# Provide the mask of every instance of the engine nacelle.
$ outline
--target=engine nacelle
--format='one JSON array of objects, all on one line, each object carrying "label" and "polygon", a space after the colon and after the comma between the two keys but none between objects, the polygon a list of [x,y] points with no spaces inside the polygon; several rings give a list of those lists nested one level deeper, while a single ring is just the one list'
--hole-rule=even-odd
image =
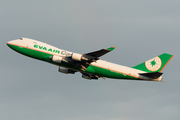
[{"label": "engine nacelle", "polygon": [[69,69],[61,67],[60,66],[58,71],[62,73],[69,74],[75,74],[75,71],[73,71]]},{"label": "engine nacelle", "polygon": [[82,75],[82,78],[91,80],[91,77],[90,76]]},{"label": "engine nacelle", "polygon": [[88,58],[83,57],[83,55],[82,54],[74,53],[72,55],[72,59],[78,61],[83,61],[81,60],[88,61]]},{"label": "engine nacelle", "polygon": [[52,61],[56,63],[61,63],[63,59],[63,58],[59,56],[55,56],[55,54],[52,58]]},{"label": "engine nacelle", "polygon": [[91,76],[82,74],[82,78],[84,78],[89,80],[93,79],[94,80],[98,80],[98,78],[94,76]]}]

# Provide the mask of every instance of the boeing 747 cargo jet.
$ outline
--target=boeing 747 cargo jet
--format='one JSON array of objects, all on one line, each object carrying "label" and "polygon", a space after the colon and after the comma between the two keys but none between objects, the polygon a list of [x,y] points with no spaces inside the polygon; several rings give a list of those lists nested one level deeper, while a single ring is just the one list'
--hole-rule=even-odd
[{"label": "boeing 747 cargo jet", "polygon": [[59,72],[67,74],[75,74],[73,73],[78,72],[82,73],[82,78],[89,79],[89,80],[93,79],[98,80],[96,79],[101,78],[105,79],[105,77],[109,78],[120,79],[140,80],[151,81],[161,81],[162,79],[162,72],[161,72],[173,56],[173,55],[165,53],[158,56],[140,64],[133,67],[128,67],[116,64],[101,60],[99,60],[99,58],[109,52],[113,51],[116,47],[111,47],[106,49],[102,49],[97,51],[86,53],[83,54],[66,51],[47,44],[39,41],[27,38],[21,38],[19,39],[7,42],[7,45],[11,48],[17,52],[27,56],[59,66]]}]

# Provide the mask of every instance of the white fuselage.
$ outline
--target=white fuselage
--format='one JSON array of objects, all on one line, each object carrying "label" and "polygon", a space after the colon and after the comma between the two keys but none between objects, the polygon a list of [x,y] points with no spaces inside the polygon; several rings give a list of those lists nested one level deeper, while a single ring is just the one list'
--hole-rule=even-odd
[{"label": "white fuselage", "polygon": [[[8,44],[15,45],[21,47],[30,49],[46,53],[58,56],[64,57],[71,56],[73,52],[71,52],[64,50],[58,48],[47,44],[42,42],[26,38],[23,38],[23,40],[19,39],[8,42]],[[141,73],[146,73],[146,72],[132,68],[116,64],[101,60],[97,60],[96,62],[92,62],[91,65],[102,68],[107,69],[114,72],[121,73],[121,74],[131,76],[139,79],[150,80],[150,78],[140,75],[138,74]],[[161,81],[162,79],[162,77],[157,78],[159,79],[152,79],[155,81]]]}]

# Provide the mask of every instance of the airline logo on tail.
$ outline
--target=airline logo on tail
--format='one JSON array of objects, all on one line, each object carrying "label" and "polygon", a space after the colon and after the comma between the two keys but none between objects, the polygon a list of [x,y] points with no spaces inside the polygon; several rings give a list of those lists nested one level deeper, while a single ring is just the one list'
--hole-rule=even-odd
[{"label": "airline logo on tail", "polygon": [[155,57],[155,58],[149,60],[145,62],[145,65],[148,70],[152,71],[156,71],[160,69],[162,64],[161,59],[159,57]]},{"label": "airline logo on tail", "polygon": [[161,72],[167,64],[171,59],[173,56],[173,55],[165,53],[163,54],[162,54],[145,62],[133,67],[133,68],[144,71],[149,73],[156,72]]}]

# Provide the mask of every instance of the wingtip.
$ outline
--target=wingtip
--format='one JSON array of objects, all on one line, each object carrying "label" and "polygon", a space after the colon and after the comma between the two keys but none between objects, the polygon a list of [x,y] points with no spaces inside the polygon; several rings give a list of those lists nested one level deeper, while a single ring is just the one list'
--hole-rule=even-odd
[{"label": "wingtip", "polygon": [[107,48],[107,50],[111,51],[115,49],[117,47],[109,47],[111,48]]}]

